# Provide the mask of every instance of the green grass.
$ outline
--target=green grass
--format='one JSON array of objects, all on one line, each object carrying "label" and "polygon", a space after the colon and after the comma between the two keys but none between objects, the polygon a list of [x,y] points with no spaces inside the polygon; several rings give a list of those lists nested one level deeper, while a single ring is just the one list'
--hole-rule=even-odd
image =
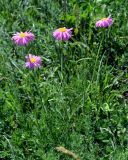
[{"label": "green grass", "polygon": [[[69,2],[53,0],[45,0],[41,1],[37,0],[22,1],[16,0],[1,0],[0,3],[0,92],[0,160],[70,160],[71,158],[63,153],[56,151],[55,147],[62,146],[70,150],[80,157],[81,160],[128,160],[128,107],[127,103],[128,81],[128,75],[127,71],[128,67],[128,24],[127,19],[128,15],[127,10],[128,6],[127,1],[123,0],[112,1],[110,0],[84,1],[72,0]],[[26,47],[19,47],[12,43],[11,38],[14,33],[27,30],[31,30],[36,35],[36,40]],[[55,29],[64,26],[68,28],[72,27],[74,28],[72,40],[65,42],[58,42],[53,39],[52,33]],[[29,53],[42,56],[42,66],[40,69],[30,70],[24,67],[25,57]],[[114,20],[113,24],[110,28],[104,29],[95,29],[95,22],[101,18],[109,16],[110,14]],[[63,55],[63,66],[61,66],[61,59]]]}]

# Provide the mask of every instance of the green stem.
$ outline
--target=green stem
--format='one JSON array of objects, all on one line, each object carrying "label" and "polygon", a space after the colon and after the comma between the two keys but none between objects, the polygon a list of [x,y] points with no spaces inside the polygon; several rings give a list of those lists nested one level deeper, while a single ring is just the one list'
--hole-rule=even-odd
[{"label": "green stem", "polygon": [[61,72],[63,76],[63,52],[61,52]]},{"label": "green stem", "polygon": [[67,0],[63,0],[62,6],[63,4],[64,7],[63,8],[64,20],[66,19],[67,7]]},{"label": "green stem", "polygon": [[63,55],[64,51],[64,43],[62,42],[60,46],[60,47],[62,50],[60,52],[60,60],[61,74],[61,81],[63,81],[63,77],[64,69],[64,62],[63,64],[64,57],[64,53]]},{"label": "green stem", "polygon": [[96,74],[96,68],[97,62],[99,57],[102,44],[102,43],[104,39],[104,32],[102,35],[102,39],[99,46],[98,51],[95,62],[94,67],[92,78],[91,82],[93,83],[94,77],[95,72]]}]

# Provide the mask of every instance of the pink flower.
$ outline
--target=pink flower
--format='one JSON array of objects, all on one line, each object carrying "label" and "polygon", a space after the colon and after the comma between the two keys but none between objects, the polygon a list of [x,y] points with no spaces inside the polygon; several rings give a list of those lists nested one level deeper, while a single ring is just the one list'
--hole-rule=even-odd
[{"label": "pink flower", "polygon": [[72,28],[68,29],[64,27],[62,28],[56,29],[53,33],[53,37],[57,40],[59,40],[66,41],[70,39],[72,35]]},{"label": "pink flower", "polygon": [[26,60],[27,60],[25,64],[26,67],[30,69],[37,68],[39,68],[41,65],[41,57],[39,56],[37,56],[29,54],[30,55],[26,56]]},{"label": "pink flower", "polygon": [[29,42],[34,40],[35,38],[34,34],[30,32],[20,32],[19,34],[19,32],[13,35],[15,36],[12,37],[12,41],[13,40],[15,44],[22,46],[27,45]]},{"label": "pink flower", "polygon": [[111,26],[113,22],[113,19],[108,17],[109,18],[104,18],[96,22],[96,27],[106,28],[107,27]]}]

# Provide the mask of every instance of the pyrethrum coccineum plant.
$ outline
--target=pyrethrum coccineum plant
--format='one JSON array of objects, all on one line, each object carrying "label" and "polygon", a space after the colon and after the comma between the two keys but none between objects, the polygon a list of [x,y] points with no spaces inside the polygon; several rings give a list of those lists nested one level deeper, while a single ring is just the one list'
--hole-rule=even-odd
[{"label": "pyrethrum coccineum plant", "polygon": [[[111,159],[116,160],[128,160],[127,145],[127,51],[128,53],[127,44],[127,5],[126,1],[79,1],[74,0],[70,1],[61,1],[46,0],[37,2],[32,0],[23,2],[18,0],[6,1],[0,3],[0,8],[1,12],[0,19],[1,24],[0,31],[0,48],[1,52],[0,57],[0,143],[0,158],[12,160],[24,159],[31,160],[39,159],[50,160],[62,159],[66,160],[70,159],[70,155],[63,152],[57,152],[55,148],[61,146],[82,159],[95,160]],[[22,32],[30,28],[31,32]],[[11,37],[13,33],[17,33],[13,37],[11,42]]]}]

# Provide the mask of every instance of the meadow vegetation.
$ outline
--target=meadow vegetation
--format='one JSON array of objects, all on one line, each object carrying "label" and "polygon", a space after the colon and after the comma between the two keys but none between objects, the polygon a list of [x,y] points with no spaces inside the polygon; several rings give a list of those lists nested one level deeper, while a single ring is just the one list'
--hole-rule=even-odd
[{"label": "meadow vegetation", "polygon": [[[128,4],[126,0],[68,0],[0,0],[0,93],[0,160],[69,160],[74,158],[56,150],[56,147],[63,146],[80,157],[80,160],[127,160],[128,158],[128,72]],[[26,46],[19,46],[13,43],[11,39],[14,33],[24,31],[31,31],[35,36],[35,40]],[[72,38],[68,41],[58,41],[53,38],[53,31],[61,27],[73,28]],[[25,56],[30,53],[36,55],[41,56],[42,60],[42,67],[35,69],[29,69],[25,67]],[[110,16],[110,14],[114,21],[111,27],[105,28],[95,28],[96,21],[102,18]]]}]

